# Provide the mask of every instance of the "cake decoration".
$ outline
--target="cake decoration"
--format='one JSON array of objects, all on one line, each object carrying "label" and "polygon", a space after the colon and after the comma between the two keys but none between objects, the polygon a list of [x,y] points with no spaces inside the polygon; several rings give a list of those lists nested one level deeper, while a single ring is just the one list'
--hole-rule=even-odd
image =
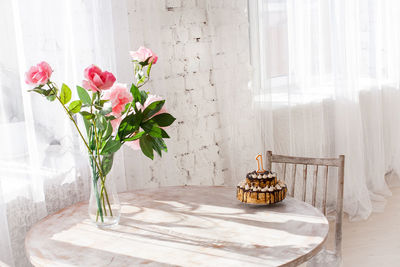
[{"label": "cake decoration", "polygon": [[246,178],[239,183],[237,187],[237,199],[242,202],[252,204],[273,204],[281,201],[285,199],[287,192],[287,188],[286,184],[282,181],[277,179],[277,174],[269,170],[264,170],[262,164],[262,156],[260,153],[256,158],[258,165],[258,170],[247,173]]},{"label": "cake decoration", "polygon": [[256,160],[258,164],[258,168],[257,173],[263,173],[266,171],[263,168],[263,162],[262,155],[260,154],[258,154],[256,158]]}]

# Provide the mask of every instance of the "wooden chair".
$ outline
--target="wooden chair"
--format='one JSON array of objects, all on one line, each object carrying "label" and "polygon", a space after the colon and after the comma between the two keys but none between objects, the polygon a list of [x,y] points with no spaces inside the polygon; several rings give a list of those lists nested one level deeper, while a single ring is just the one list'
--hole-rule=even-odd
[{"label": "wooden chair", "polygon": [[286,172],[288,165],[292,165],[292,169],[291,173],[292,177],[292,185],[288,184],[288,194],[294,197],[295,188],[300,181],[296,182],[296,177],[297,165],[303,165],[302,175],[303,183],[302,181],[303,188],[301,188],[303,202],[306,200],[307,188],[307,171],[309,170],[309,166],[314,166],[311,203],[315,208],[316,204],[318,170],[322,169],[324,171],[323,175],[324,179],[322,198],[322,210],[325,216],[327,216],[327,198],[328,176],[328,170],[331,167],[338,167],[338,184],[336,202],[335,222],[335,242],[334,251],[330,251],[325,249],[311,259],[307,264],[307,266],[341,266],[342,242],[342,232],[343,202],[344,168],[345,159],[344,155],[341,155],[337,158],[317,158],[297,157],[271,154],[273,153],[271,151],[267,151],[267,167],[270,171],[273,163],[278,163],[283,164],[283,175],[282,180],[286,181]]}]

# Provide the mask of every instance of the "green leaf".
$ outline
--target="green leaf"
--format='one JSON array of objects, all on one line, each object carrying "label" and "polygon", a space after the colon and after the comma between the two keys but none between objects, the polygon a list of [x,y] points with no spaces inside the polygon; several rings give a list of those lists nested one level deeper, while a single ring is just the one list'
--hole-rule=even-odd
[{"label": "green leaf", "polygon": [[133,136],[129,138],[123,140],[126,142],[129,141],[133,141],[138,139],[142,137],[146,132],[144,131],[142,131]]},{"label": "green leaf", "polygon": [[41,88],[36,87],[36,88],[29,90],[27,91],[30,92],[35,92],[42,95],[45,95],[46,90]]},{"label": "green leaf", "polygon": [[71,100],[71,96],[72,94],[70,89],[67,85],[63,83],[61,88],[60,99],[62,103],[62,104],[66,104]]},{"label": "green leaf", "polygon": [[165,151],[165,152],[169,151],[167,149],[167,147],[163,139],[161,138],[153,138],[154,142],[153,144],[159,148],[159,149]]},{"label": "green leaf", "polygon": [[155,140],[154,139],[152,146],[153,144],[153,148],[157,153],[161,158],[162,156],[162,152],[160,148],[155,144]]},{"label": "green leaf", "polygon": [[111,154],[104,155],[102,158],[101,166],[102,170],[104,176],[108,174],[112,168],[113,163],[113,159],[114,153],[109,153]]},{"label": "green leaf", "polygon": [[55,96],[55,94],[54,90],[50,89],[46,90],[45,89],[43,95],[46,96]]},{"label": "green leaf", "polygon": [[139,129],[139,125],[141,124],[143,117],[143,112],[139,112],[135,114],[130,114],[127,116],[122,120],[118,129],[118,135],[121,140],[130,135]]},{"label": "green leaf", "polygon": [[121,116],[125,114],[128,110],[130,105],[132,104],[130,103],[129,103],[125,105],[124,110],[121,114]]},{"label": "green leaf", "polygon": [[54,89],[47,89],[49,90],[42,89],[39,87],[34,88],[36,89],[30,90],[36,92],[43,95],[44,96],[50,101],[54,101],[56,98],[56,89],[52,90]]},{"label": "green leaf", "polygon": [[78,113],[81,109],[82,103],[80,100],[76,100],[72,102],[71,102],[68,108],[69,108],[70,112],[74,113]]},{"label": "green leaf", "polygon": [[89,121],[83,116],[82,115],[82,119],[83,119],[87,134],[88,138],[89,136],[89,132],[91,125]]},{"label": "green leaf", "polygon": [[105,117],[103,115],[99,114],[98,114],[95,121],[96,122],[96,126],[100,131],[104,131],[106,129],[107,125],[107,121]]},{"label": "green leaf", "polygon": [[85,118],[85,119],[90,120],[94,118],[95,116],[95,115],[91,113],[86,111],[83,111],[79,113]]},{"label": "green leaf", "polygon": [[140,102],[141,102],[141,94],[139,90],[135,84],[133,83],[132,83],[130,91],[133,97],[133,103]]},{"label": "green leaf", "polygon": [[114,152],[118,151],[122,144],[118,140],[114,140],[110,138],[106,143],[102,150],[101,150],[100,154],[105,155],[111,153],[116,153]]},{"label": "green leaf", "polygon": [[155,124],[149,133],[149,135],[153,137],[162,138],[162,131],[161,131],[162,129],[158,127]]},{"label": "green leaf", "polygon": [[162,101],[156,101],[152,103],[148,106],[146,108],[143,112],[143,115],[144,119],[148,119],[149,118],[155,114],[159,111],[160,111],[163,106],[165,102],[165,100],[160,100]]},{"label": "green leaf", "polygon": [[121,121],[121,122],[118,128],[118,134],[117,132],[118,137],[122,140],[131,133],[135,131],[133,126],[135,121],[135,114],[131,114],[127,116]]},{"label": "green leaf", "polygon": [[139,85],[144,83],[146,78],[146,77],[147,76],[143,75],[144,76],[138,75],[138,79],[137,84]]},{"label": "green leaf", "polygon": [[100,114],[105,115],[109,114],[112,110],[112,106],[111,105],[109,106],[102,107],[104,108],[100,110]]},{"label": "green leaf", "polygon": [[166,132],[165,130],[161,129],[161,132],[162,138],[170,138],[170,137]]},{"label": "green leaf", "polygon": [[79,97],[82,102],[83,103],[89,105],[91,105],[91,99],[86,89],[83,88],[79,86],[77,86],[77,92]]},{"label": "green leaf", "polygon": [[140,142],[140,147],[144,155],[145,155],[151,159],[153,160],[154,159],[153,148],[153,138],[148,135],[147,135],[142,138],[141,137],[139,144]]},{"label": "green leaf", "polygon": [[148,67],[147,70],[147,75],[149,78],[149,76],[151,69],[153,63],[151,62]]},{"label": "green leaf", "polygon": [[141,101],[139,102],[143,105],[147,99],[148,98],[148,94],[144,91],[140,91],[141,97]]},{"label": "green leaf", "polygon": [[113,129],[111,124],[109,120],[107,123],[107,126],[105,132],[103,136],[103,140],[106,140],[111,136]]},{"label": "green leaf", "polygon": [[166,127],[171,125],[176,119],[171,114],[167,113],[161,113],[163,114],[159,114],[151,118],[154,121],[161,127]]},{"label": "green leaf", "polygon": [[141,128],[147,132],[151,131],[151,130],[155,124],[152,120],[149,120],[141,124]]},{"label": "green leaf", "polygon": [[141,126],[150,136],[155,137],[162,138],[162,132],[160,128],[151,120],[142,124]]},{"label": "green leaf", "polygon": [[114,116],[106,116],[107,121],[108,120],[113,120],[117,118]]},{"label": "green leaf", "polygon": [[164,142],[162,138],[153,138],[153,144],[152,142],[153,148],[157,153],[158,153],[161,158],[162,155],[162,151],[163,151],[167,152],[167,148],[165,143]]},{"label": "green leaf", "polygon": [[49,101],[54,101],[56,98],[57,97],[53,94],[46,97]]}]

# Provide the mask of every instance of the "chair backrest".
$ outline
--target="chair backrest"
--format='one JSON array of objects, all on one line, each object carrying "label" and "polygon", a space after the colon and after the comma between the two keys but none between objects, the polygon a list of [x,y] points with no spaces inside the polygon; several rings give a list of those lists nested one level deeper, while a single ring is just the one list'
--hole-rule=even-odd
[{"label": "chair backrest", "polygon": [[329,167],[338,167],[338,182],[336,206],[335,231],[335,254],[341,258],[342,232],[343,208],[344,171],[345,156],[341,155],[337,158],[316,158],[300,157],[288,156],[272,154],[272,151],[267,151],[267,169],[271,171],[272,163],[283,163],[283,180],[286,180],[286,173],[287,165],[293,165],[291,174],[293,178],[291,188],[288,193],[292,196],[294,196],[294,189],[296,185],[296,177],[297,165],[303,165],[303,187],[302,189],[303,193],[302,197],[304,202],[306,200],[307,186],[307,176],[308,166],[314,166],[312,194],[312,204],[314,207],[316,203],[317,183],[318,172],[320,168],[324,168],[324,179],[322,201],[322,206],[324,215],[327,215],[326,207],[327,202],[328,171]]}]

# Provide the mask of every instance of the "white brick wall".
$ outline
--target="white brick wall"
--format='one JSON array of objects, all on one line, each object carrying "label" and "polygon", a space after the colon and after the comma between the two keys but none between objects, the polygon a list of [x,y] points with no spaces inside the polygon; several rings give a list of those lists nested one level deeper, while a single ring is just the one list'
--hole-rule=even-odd
[{"label": "white brick wall", "polygon": [[[127,2],[130,45],[132,51],[143,44],[159,54],[159,62],[153,67],[152,81],[147,88],[152,92],[166,97],[168,110],[177,118],[176,122],[168,131],[172,138],[166,142],[170,151],[161,159],[149,160],[138,151],[133,151],[128,148],[124,149],[128,189],[168,185],[195,184],[219,184],[236,182],[240,179],[230,167],[235,160],[240,160],[235,166],[242,168],[243,157],[229,155],[236,152],[235,147],[244,147],[235,134],[243,135],[242,124],[231,121],[241,115],[239,109],[250,105],[247,91],[249,56],[247,13],[247,0],[221,1],[209,0],[165,0],[151,1],[137,0]],[[128,77],[132,70],[127,70],[123,77]]]}]

